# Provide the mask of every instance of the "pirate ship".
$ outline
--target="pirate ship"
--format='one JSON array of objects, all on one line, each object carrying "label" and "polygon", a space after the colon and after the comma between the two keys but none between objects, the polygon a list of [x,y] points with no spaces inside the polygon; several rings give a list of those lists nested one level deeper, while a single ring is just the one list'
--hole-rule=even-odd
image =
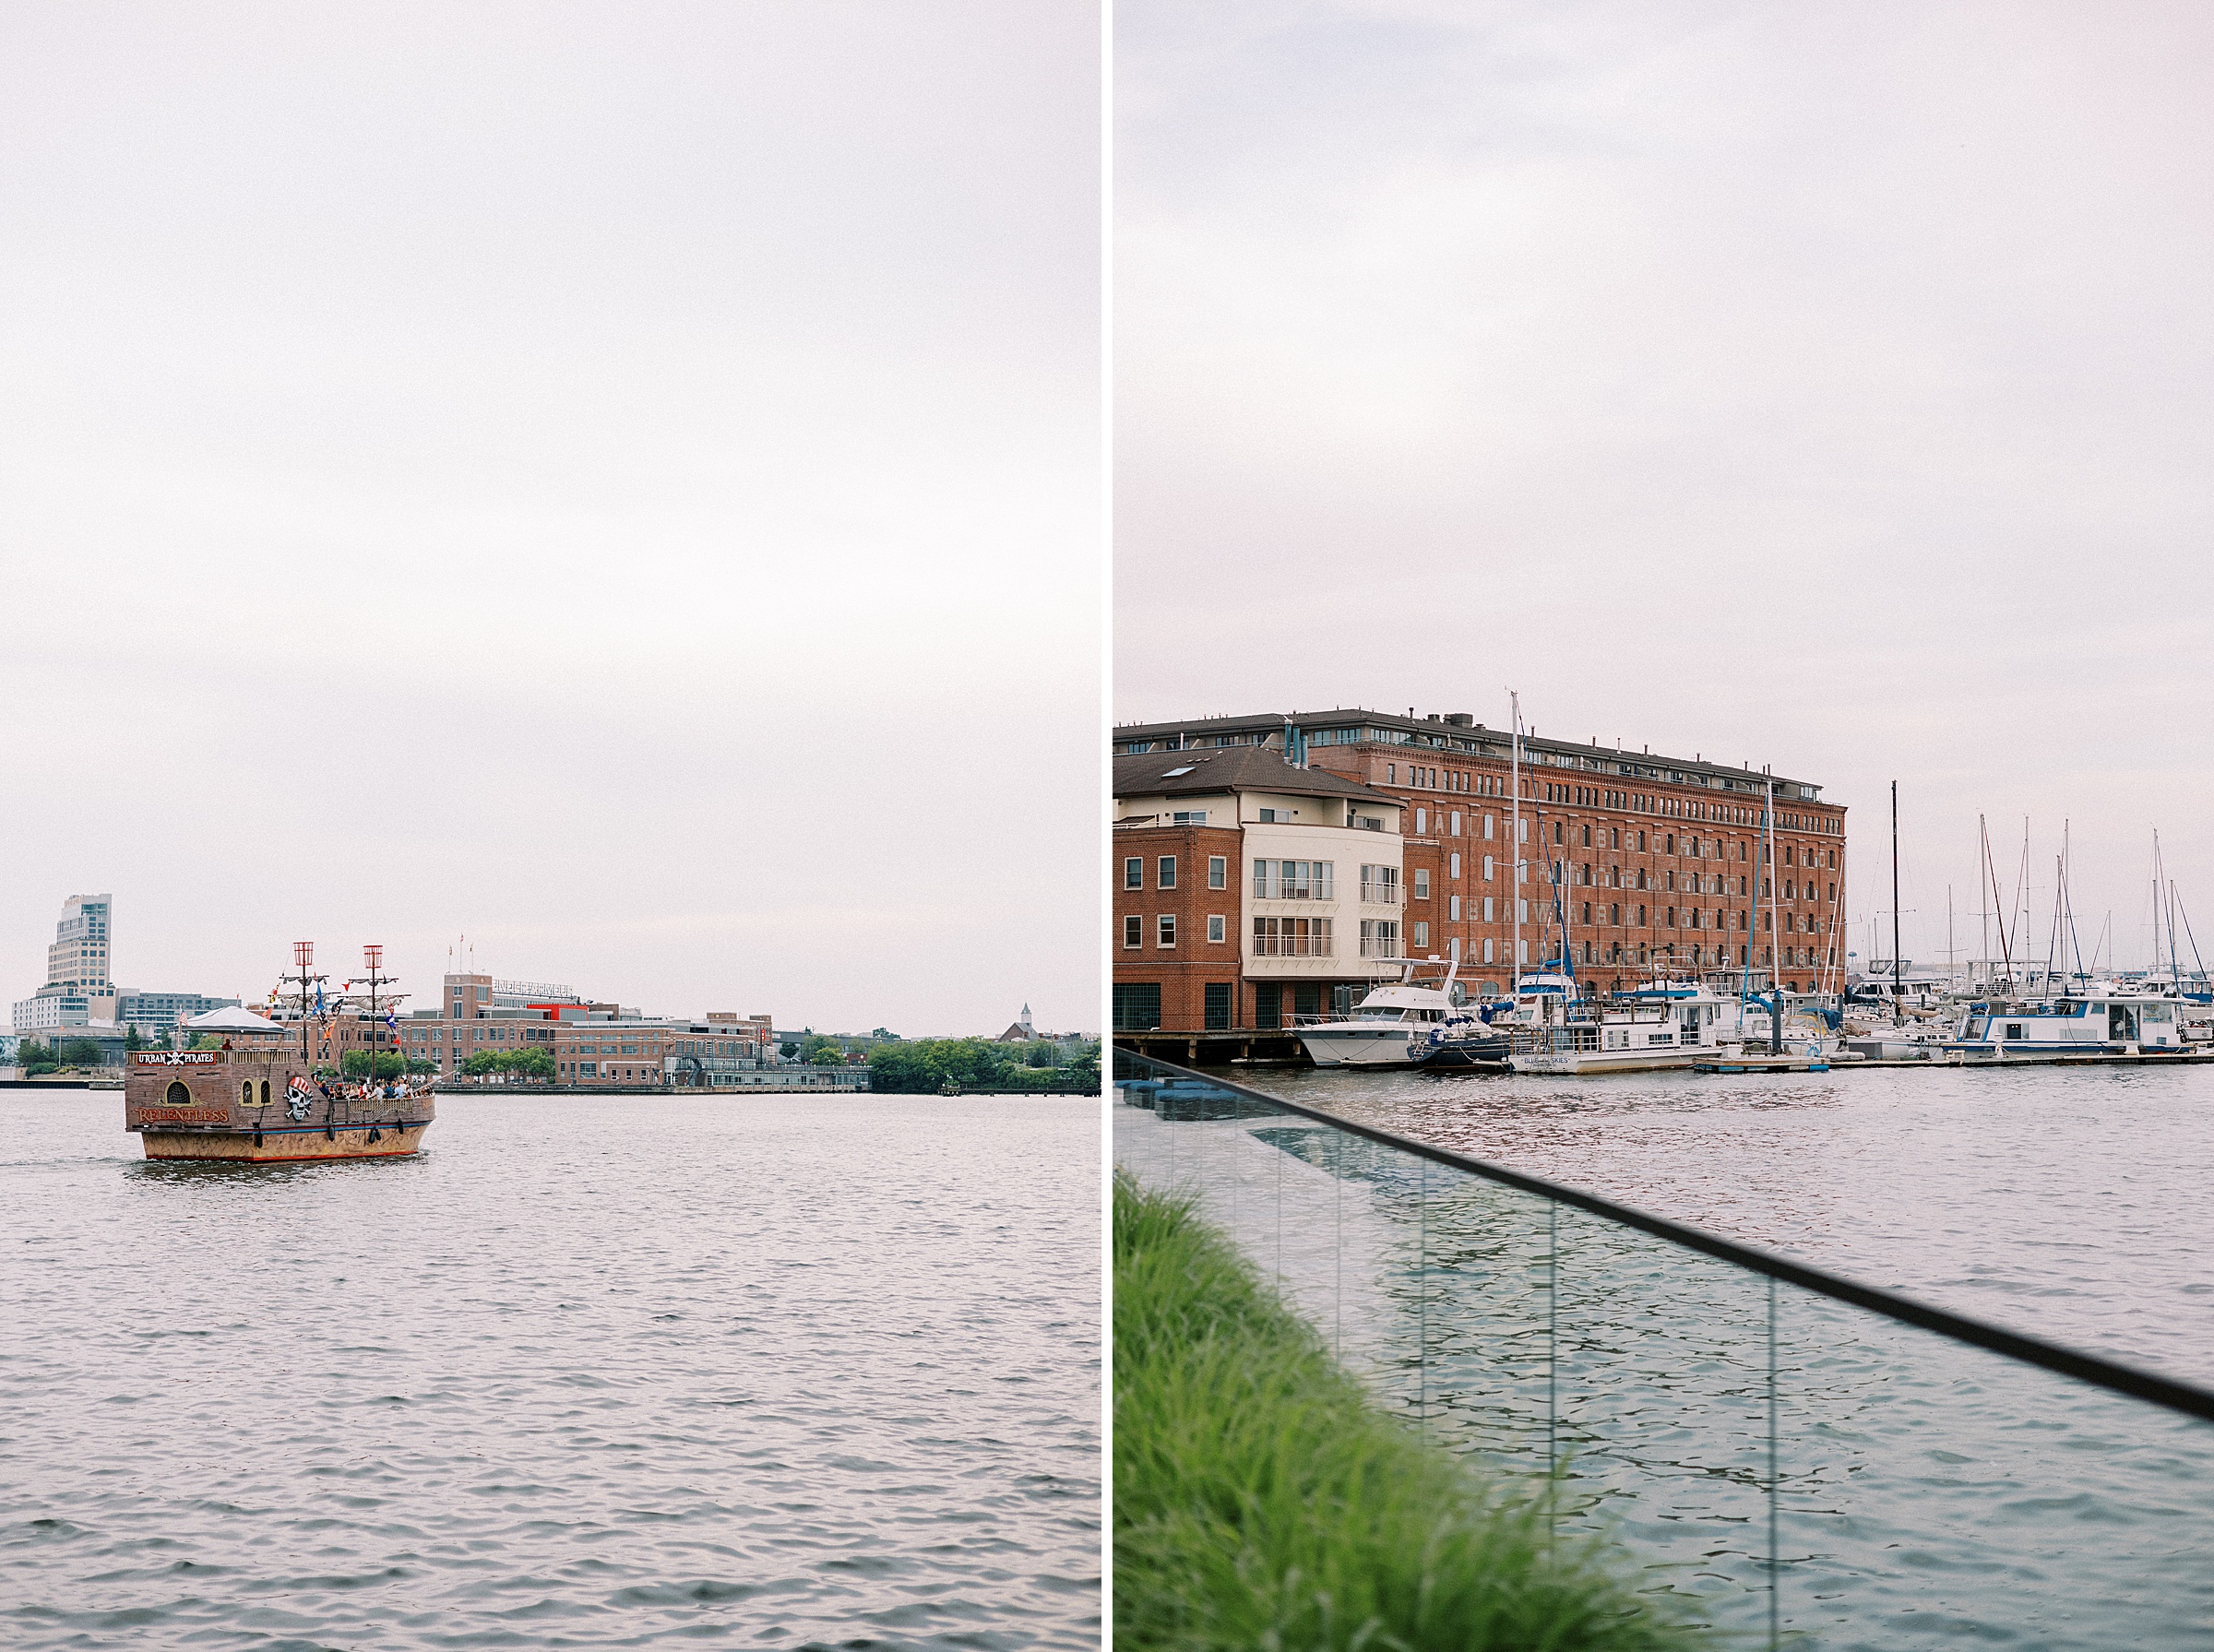
[{"label": "pirate ship", "polygon": [[435,1114],[429,1085],[375,1077],[373,1065],[355,1082],[310,1060],[318,1037],[327,1055],[332,1020],[366,1006],[373,1018],[402,997],[385,991],[394,980],[381,973],[381,947],[365,947],[367,992],[327,992],[327,977],[313,971],[314,943],[294,945],[294,969],[270,999],[294,1012],[299,1036],[296,1049],[285,1025],[241,1010],[228,1011],[223,1025],[201,1029],[221,1034],[221,1048],[135,1052],[125,1085],[125,1130],[140,1135],[146,1159],[232,1162],[275,1162],[413,1156]]}]

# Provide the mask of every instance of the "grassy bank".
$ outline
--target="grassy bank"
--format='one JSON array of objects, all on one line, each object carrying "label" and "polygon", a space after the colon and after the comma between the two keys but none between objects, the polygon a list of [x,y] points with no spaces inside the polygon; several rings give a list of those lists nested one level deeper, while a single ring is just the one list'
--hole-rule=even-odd
[{"label": "grassy bank", "polygon": [[1586,1541],[1552,1542],[1541,1510],[1482,1480],[1462,1460],[1428,1446],[1376,1410],[1304,1322],[1284,1308],[1227,1242],[1179,1197],[1141,1192],[1118,1176],[1113,1206],[1114,1631],[1118,1646],[1210,1649],[1453,1648],[1455,1652],[1690,1647],[1704,1641],[1632,1588],[1627,1563]]}]

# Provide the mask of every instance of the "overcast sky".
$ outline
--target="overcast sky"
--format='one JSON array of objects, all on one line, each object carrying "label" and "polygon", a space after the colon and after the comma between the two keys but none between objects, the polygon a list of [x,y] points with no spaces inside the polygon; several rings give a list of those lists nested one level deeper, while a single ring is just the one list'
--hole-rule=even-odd
[{"label": "overcast sky", "polygon": [[1097,1028],[1095,740],[1099,718],[1099,21],[1084,4],[184,5],[15,4],[0,7],[0,548],[7,805],[0,814],[0,999],[31,992],[65,896],[113,890],[118,980],[150,988],[261,994],[302,936],[343,973],[372,940],[425,1004],[459,933],[493,974],[556,980],[655,1012],[774,1012],[780,1026],[997,1032],[1029,1000],[1042,1027]]},{"label": "overcast sky", "polygon": [[1116,11],[1116,716],[1359,706],[1505,717],[1511,684],[1539,731],[1774,766],[1851,807],[1856,915],[1888,909],[1887,782],[1901,784],[1909,953],[1942,956],[1947,883],[1973,949],[1978,812],[1989,814],[2010,899],[2030,815],[2038,957],[2063,819],[2071,819],[2084,953],[2111,909],[2125,964],[2145,956],[2152,828],[2214,962],[2214,811],[2208,794],[2209,454],[2214,434],[2214,12],[2184,6],[1174,4],[1123,0]]}]

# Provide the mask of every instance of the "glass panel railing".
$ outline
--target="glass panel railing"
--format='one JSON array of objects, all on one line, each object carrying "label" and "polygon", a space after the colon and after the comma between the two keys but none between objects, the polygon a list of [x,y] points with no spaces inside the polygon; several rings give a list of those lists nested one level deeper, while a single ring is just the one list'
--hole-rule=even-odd
[{"label": "glass panel railing", "polygon": [[1117,1052],[1116,1162],[1147,1185],[1188,1189],[1389,1408],[1434,1443],[1531,1479],[1564,1530],[1611,1532],[1647,1563],[1653,1587],[1696,1599],[1700,1615],[1736,1641],[1826,1648],[1932,1647],[1975,1640],[2020,1647],[2214,1645],[2214,1395],[2000,1331],[1559,1187],[1318,1113],[1251,1088]]}]

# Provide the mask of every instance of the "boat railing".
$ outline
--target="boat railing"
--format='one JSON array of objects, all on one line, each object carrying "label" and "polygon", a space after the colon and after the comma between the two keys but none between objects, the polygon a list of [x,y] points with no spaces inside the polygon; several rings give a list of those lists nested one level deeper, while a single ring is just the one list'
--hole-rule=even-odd
[{"label": "boat railing", "polygon": [[1567,1537],[1610,1531],[1636,1548],[1649,1575],[1736,1644],[1938,1646],[1971,1640],[2068,1648],[2201,1645],[2214,1609],[2214,1391],[1963,1314],[1567,1186],[1118,1048],[1113,1070],[1115,1163],[1142,1184],[1189,1192],[1387,1408],[1429,1440],[1525,1481],[1541,1514]]}]

